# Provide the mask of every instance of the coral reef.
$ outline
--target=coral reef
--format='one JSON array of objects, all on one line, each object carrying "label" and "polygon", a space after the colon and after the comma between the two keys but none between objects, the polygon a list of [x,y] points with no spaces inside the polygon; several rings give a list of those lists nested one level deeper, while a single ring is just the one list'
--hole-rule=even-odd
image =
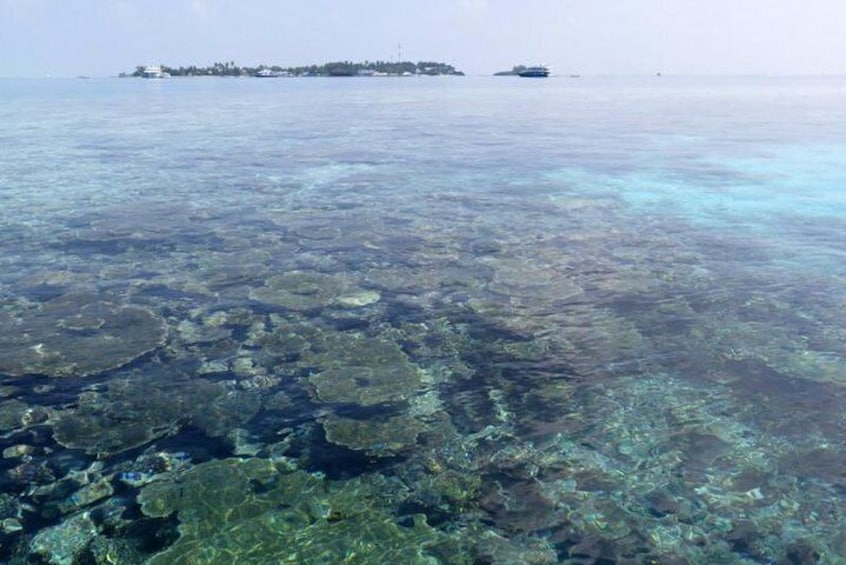
[{"label": "coral reef", "polygon": [[348,280],[342,277],[307,271],[293,271],[268,278],[262,287],[254,289],[250,294],[250,298],[257,301],[282,307],[289,310],[302,311],[328,306],[337,303],[346,307],[362,306],[378,301],[378,294],[355,289]]},{"label": "coral reef", "polygon": [[[22,228],[4,265],[0,287],[7,299],[0,309],[0,464],[0,561],[64,563],[660,563],[841,562],[846,554],[844,480],[844,276],[838,268],[801,272],[784,265],[793,253],[678,218],[635,214],[612,189],[588,198],[553,178],[533,177],[532,199],[519,195],[529,186],[513,180],[475,192],[429,185],[426,199],[386,185],[380,194],[355,189],[380,177],[380,165],[326,163],[295,180],[260,178],[251,205],[236,190],[206,206],[162,203],[136,213],[120,207],[66,218],[65,232]],[[472,170],[454,182],[476,185]]]},{"label": "coral reef", "polygon": [[0,312],[0,372],[13,376],[36,374],[63,377],[92,375],[122,366],[162,345],[166,336],[164,321],[148,309],[106,301],[96,296],[83,293],[70,293],[50,300],[40,305],[34,305],[15,311]]},{"label": "coral reef", "polygon": [[389,417],[384,420],[378,420],[371,418],[366,420],[346,418],[335,416],[328,416],[323,421],[326,438],[330,442],[357,450],[361,450],[375,456],[381,456],[393,454],[415,444],[417,438],[423,427],[421,423],[415,419],[402,416]]},{"label": "coral reef", "polygon": [[370,563],[375,562],[433,563],[435,559],[425,554],[425,546],[436,544],[441,537],[419,516],[412,517],[411,527],[401,526],[381,507],[378,489],[362,481],[352,481],[339,487],[302,471],[291,471],[260,459],[226,459],[195,466],[176,481],[157,482],[145,487],[139,495],[142,512],[147,516],[161,517],[176,513],[180,521],[180,537],[173,545],[148,560],[152,564],[179,562],[183,560],[200,563],[326,562]]},{"label": "coral reef", "polygon": [[90,453],[105,456],[142,446],[154,440],[177,433],[181,427],[191,424],[200,428],[213,437],[225,435],[231,427],[248,420],[258,412],[260,401],[250,390],[232,390],[224,384],[195,379],[188,379],[183,375],[165,372],[157,373],[150,371],[143,376],[135,375],[129,378],[111,380],[104,392],[87,392],[80,395],[78,406],[57,415],[52,424],[56,441],[65,447],[84,449]]}]

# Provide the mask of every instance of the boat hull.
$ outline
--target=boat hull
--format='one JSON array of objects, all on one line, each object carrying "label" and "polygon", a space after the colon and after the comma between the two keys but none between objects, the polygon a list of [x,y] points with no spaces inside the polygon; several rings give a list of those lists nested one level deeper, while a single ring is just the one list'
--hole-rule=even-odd
[{"label": "boat hull", "polygon": [[519,77],[530,78],[545,78],[549,76],[550,72],[547,67],[539,66],[541,67],[530,67],[518,73]]}]

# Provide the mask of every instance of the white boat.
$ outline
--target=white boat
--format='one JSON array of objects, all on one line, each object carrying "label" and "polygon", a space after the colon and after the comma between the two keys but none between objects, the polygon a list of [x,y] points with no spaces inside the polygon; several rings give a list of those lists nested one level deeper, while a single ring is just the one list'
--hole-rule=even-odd
[{"label": "white boat", "polygon": [[266,67],[260,69],[256,72],[254,76],[258,78],[267,78],[290,77],[291,75],[290,71],[285,70],[277,71]]},{"label": "white boat", "polygon": [[161,65],[148,65],[143,68],[142,73],[143,78],[165,78],[170,76],[169,73],[164,72]]}]

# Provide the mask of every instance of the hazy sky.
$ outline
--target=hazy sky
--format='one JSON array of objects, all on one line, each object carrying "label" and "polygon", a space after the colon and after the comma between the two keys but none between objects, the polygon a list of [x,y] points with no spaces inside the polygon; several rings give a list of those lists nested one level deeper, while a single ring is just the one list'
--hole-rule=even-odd
[{"label": "hazy sky", "polygon": [[0,0],[0,76],[36,76],[113,75],[150,62],[174,66],[229,61],[252,66],[262,63],[290,66],[340,60],[395,60],[400,43],[403,60],[437,60],[450,63],[470,74],[488,74],[518,63],[547,63],[560,73],[605,74],[675,73],[846,74],[846,0],[290,0]]}]

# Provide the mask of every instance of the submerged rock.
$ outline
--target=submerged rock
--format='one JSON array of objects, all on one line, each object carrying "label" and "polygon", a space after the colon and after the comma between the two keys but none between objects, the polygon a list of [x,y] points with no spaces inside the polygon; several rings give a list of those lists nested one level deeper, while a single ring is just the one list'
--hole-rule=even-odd
[{"label": "submerged rock", "polygon": [[38,462],[31,460],[19,464],[7,470],[6,475],[12,482],[23,485],[46,484],[52,483],[55,479],[52,471],[48,468],[44,462]]},{"label": "submerged rock", "polygon": [[143,563],[144,559],[142,554],[137,546],[138,542],[136,540],[99,536],[94,538],[87,548],[87,550],[96,565],[115,565],[120,564],[133,565]]},{"label": "submerged rock", "polygon": [[98,534],[98,529],[88,512],[82,512],[71,516],[59,524],[41,531],[29,542],[32,553],[42,556],[50,565],[71,565],[76,562],[88,545]]},{"label": "submerged rock", "polygon": [[72,293],[49,300],[41,305],[18,311],[0,313],[0,373],[15,376],[30,374],[40,374],[57,377],[87,376],[120,367],[164,344],[166,329],[164,320],[146,308],[115,303],[88,294]]},{"label": "submerged rock", "polygon": [[2,450],[2,456],[4,459],[19,458],[28,456],[35,452],[36,448],[34,446],[26,444],[15,444]]},{"label": "submerged rock", "polygon": [[22,518],[23,512],[20,497],[7,493],[0,493],[0,522],[12,524],[11,520],[18,521]]},{"label": "submerged rock", "polygon": [[69,496],[59,504],[60,511],[64,513],[69,513],[110,496],[115,493],[109,477],[103,477],[97,481],[87,484]]},{"label": "submerged rock", "polygon": [[0,401],[0,432],[5,432],[20,427],[24,426],[24,419],[30,408],[27,404],[15,399]]}]

